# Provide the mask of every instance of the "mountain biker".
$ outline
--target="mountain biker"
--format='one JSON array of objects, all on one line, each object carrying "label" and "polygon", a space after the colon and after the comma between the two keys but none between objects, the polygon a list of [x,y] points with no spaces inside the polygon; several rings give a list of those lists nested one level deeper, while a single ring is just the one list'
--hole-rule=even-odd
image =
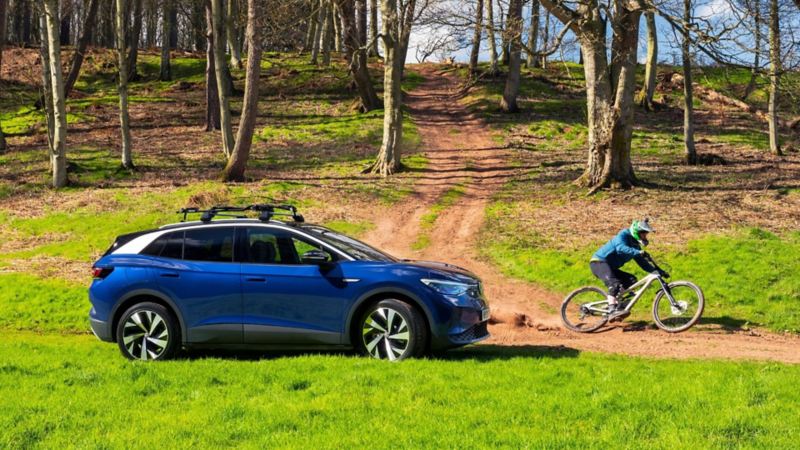
[{"label": "mountain biker", "polygon": [[617,311],[620,293],[637,282],[637,277],[619,269],[632,259],[647,273],[658,272],[661,276],[668,278],[669,274],[651,264],[646,257],[646,252],[642,249],[649,244],[647,238],[649,233],[653,231],[648,219],[633,221],[630,227],[621,231],[613,238],[599,249],[592,257],[590,261],[590,267],[592,274],[604,282],[608,289],[609,318],[614,318],[624,314],[624,310]]}]

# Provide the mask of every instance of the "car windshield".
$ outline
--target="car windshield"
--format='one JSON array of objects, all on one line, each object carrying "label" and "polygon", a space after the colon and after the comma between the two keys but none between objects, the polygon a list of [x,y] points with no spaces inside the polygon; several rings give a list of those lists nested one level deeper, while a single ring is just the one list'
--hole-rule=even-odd
[{"label": "car windshield", "polygon": [[395,258],[362,242],[324,227],[307,225],[302,227],[302,230],[330,245],[342,251],[358,260],[369,261],[384,261],[395,262]]}]

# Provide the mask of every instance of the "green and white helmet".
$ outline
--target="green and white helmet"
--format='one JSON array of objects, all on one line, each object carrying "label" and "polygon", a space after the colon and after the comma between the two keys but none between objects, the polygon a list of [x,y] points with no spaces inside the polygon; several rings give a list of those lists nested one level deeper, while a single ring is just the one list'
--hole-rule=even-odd
[{"label": "green and white helmet", "polygon": [[634,220],[631,225],[630,229],[631,233],[636,240],[641,240],[640,232],[648,232],[646,233],[654,232],[653,228],[650,226],[648,217],[642,220]]}]

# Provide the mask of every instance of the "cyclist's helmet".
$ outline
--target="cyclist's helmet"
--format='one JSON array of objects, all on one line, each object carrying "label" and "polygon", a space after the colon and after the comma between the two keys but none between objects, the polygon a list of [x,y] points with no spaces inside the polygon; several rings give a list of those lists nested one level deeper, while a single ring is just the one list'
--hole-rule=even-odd
[{"label": "cyclist's helmet", "polygon": [[650,226],[648,217],[642,220],[634,220],[630,228],[631,233],[635,239],[641,241],[642,239],[640,235],[641,232],[645,232],[649,233],[654,231],[652,227]]}]

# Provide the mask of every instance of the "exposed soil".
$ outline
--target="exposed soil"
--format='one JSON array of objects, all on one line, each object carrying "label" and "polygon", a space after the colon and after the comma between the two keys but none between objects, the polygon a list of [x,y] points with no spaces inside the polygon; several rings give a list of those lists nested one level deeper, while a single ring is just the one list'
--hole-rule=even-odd
[{"label": "exposed soil", "polygon": [[[800,338],[761,331],[734,331],[708,327],[676,335],[671,335],[638,323],[624,323],[595,334],[579,334],[562,329],[557,311],[562,300],[561,296],[533,284],[508,278],[492,265],[481,259],[476,250],[486,208],[495,192],[525,169],[510,163],[514,151],[499,145],[492,140],[490,128],[466,109],[456,97],[458,81],[454,76],[438,71],[434,66],[418,66],[426,81],[408,95],[407,102],[420,133],[430,164],[416,185],[415,192],[408,200],[383,212],[377,221],[375,229],[366,236],[365,240],[400,257],[446,261],[468,268],[482,278],[493,313],[490,327],[492,343],[504,345],[539,345],[562,346],[591,351],[663,358],[712,358],[780,361],[800,364]],[[464,186],[466,192],[450,207],[441,213],[430,231],[430,245],[421,251],[413,251],[412,246],[422,231],[421,218],[445,192],[457,185]]]}]

